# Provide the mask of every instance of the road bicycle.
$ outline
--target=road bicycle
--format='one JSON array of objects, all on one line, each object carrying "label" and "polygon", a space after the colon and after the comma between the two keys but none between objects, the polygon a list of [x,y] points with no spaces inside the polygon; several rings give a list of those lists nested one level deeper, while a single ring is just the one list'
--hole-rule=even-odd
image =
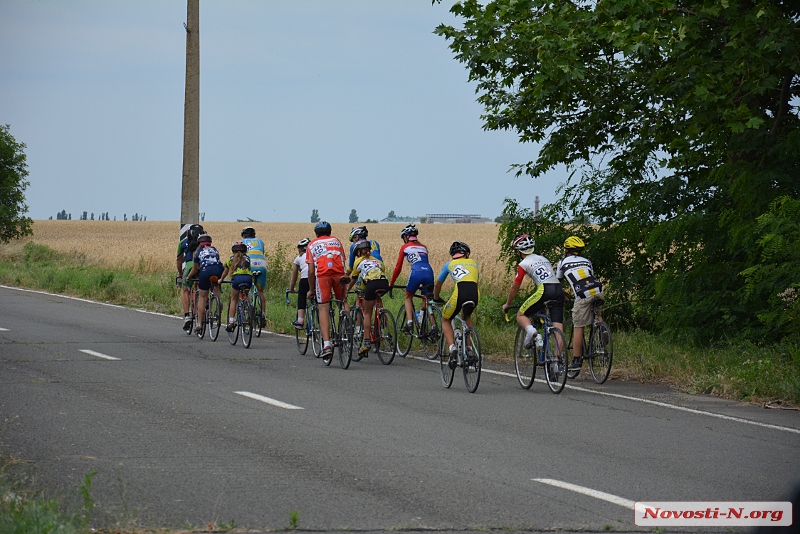
[{"label": "road bicycle", "polygon": [[[244,287],[240,291],[239,299],[236,305],[236,311],[235,322],[232,328],[227,328],[228,338],[231,345],[236,345],[240,334],[244,348],[249,348],[251,344],[253,333],[258,323],[258,319],[254,312],[250,298],[251,288]],[[251,292],[257,294],[256,290]],[[231,283],[227,281],[223,283]]]},{"label": "road bicycle", "polygon": [[[353,341],[353,331],[351,319],[344,305],[346,301],[346,286],[343,299],[336,299],[333,294],[329,308],[330,320],[330,339],[333,345],[334,349],[338,349],[339,361],[342,369],[348,369],[352,359]],[[323,362],[326,366],[330,365],[332,359],[332,355],[331,358],[323,358]],[[345,287],[349,280],[345,276],[342,283]],[[320,334],[320,349],[321,351],[323,342]],[[338,324],[336,320],[338,316]]]},{"label": "road bicycle", "polygon": [[[514,348],[514,358],[516,374],[521,387],[529,390],[534,381],[537,367],[542,367],[545,371],[545,376],[549,389],[556,394],[560,393],[564,388],[566,382],[568,362],[568,355],[563,333],[560,329],[553,325],[550,315],[550,309],[560,303],[556,300],[544,301],[545,313],[538,312],[533,315],[541,321],[542,326],[538,335],[542,337],[541,344],[536,339],[531,348],[525,348],[526,330],[518,325]],[[506,312],[505,321],[511,321]]]},{"label": "road bicycle", "polygon": [[[197,323],[197,301],[196,301],[198,292],[197,283],[197,279],[187,279],[187,282],[193,283],[189,289],[190,293],[189,295],[190,303],[190,316],[189,314],[190,323],[188,329],[184,330],[187,335],[192,335],[194,331],[194,328]],[[179,275],[176,279],[176,283],[179,287],[179,291],[183,291],[183,277]]]},{"label": "road bicycle", "polygon": [[253,291],[250,292],[250,296],[251,306],[255,320],[254,330],[256,337],[260,337],[262,332],[262,316],[264,316],[264,311],[259,292],[257,291],[256,281],[262,271],[257,270],[252,271],[253,285]]},{"label": "road bicycle", "polygon": [[[303,326],[299,328],[295,327],[296,344],[299,352],[303,355],[307,352],[309,344],[311,344],[313,353],[316,357],[320,356],[322,345],[321,333],[319,329],[318,310],[315,297],[307,298],[307,307]],[[287,304],[290,304],[289,294],[293,291],[287,288],[285,292],[285,299]]]},{"label": "road bicycle", "polygon": [[[438,347],[442,334],[441,326],[442,322],[442,312],[433,301],[433,285],[428,285],[422,293],[417,293],[412,296],[412,327],[410,331],[405,331],[406,317],[405,305],[403,302],[396,315],[397,329],[397,351],[400,356],[407,356],[415,339],[419,341],[422,346],[422,350],[428,359],[435,360],[438,356]],[[414,299],[421,299],[419,310],[414,306]],[[406,286],[395,285],[391,288],[405,289]]]},{"label": "road bicycle", "polygon": [[454,343],[457,349],[456,360],[451,360],[444,335],[440,336],[437,353],[439,358],[441,379],[445,388],[451,388],[456,368],[462,368],[466,389],[473,394],[477,389],[480,381],[482,365],[482,354],[478,334],[475,328],[468,327],[465,319],[471,315],[477,305],[472,300],[462,303],[461,314],[454,315],[452,319],[454,332]]},{"label": "road bicycle", "polygon": [[[582,355],[578,357],[581,367],[584,361],[588,361],[591,374],[596,384],[603,384],[609,376],[613,359],[613,343],[610,328],[606,322],[597,319],[605,300],[597,297],[592,303],[592,319],[587,337],[586,327],[583,332],[583,345]],[[567,355],[573,352],[574,324],[571,317],[567,322],[568,336]],[[570,379],[576,379],[582,368],[569,368],[567,375]]]},{"label": "road bicycle", "polygon": [[200,331],[196,333],[198,339],[203,339],[208,328],[210,340],[216,341],[218,337],[220,328],[220,323],[222,316],[222,306],[220,297],[213,291],[215,287],[219,286],[218,281],[218,277],[212,275],[209,279],[211,286],[205,306],[204,320],[199,323],[199,301],[200,293],[197,287],[198,279],[193,279],[192,294],[192,321],[193,325],[200,325]]},{"label": "road bicycle", "polygon": [[397,351],[397,336],[395,320],[390,311],[383,306],[382,297],[388,292],[382,289],[377,291],[371,328],[365,325],[363,309],[363,291],[359,291],[356,303],[352,310],[352,322],[354,326],[353,341],[353,360],[358,362],[362,358],[359,349],[363,346],[367,338],[382,364],[391,365]]}]

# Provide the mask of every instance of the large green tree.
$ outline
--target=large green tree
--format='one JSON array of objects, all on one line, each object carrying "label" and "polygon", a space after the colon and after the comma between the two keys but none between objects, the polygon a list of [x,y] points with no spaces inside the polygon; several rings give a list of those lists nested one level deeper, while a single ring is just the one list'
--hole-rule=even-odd
[{"label": "large green tree", "polygon": [[23,236],[32,234],[32,220],[24,214],[28,211],[25,202],[24,191],[29,184],[25,179],[28,175],[24,143],[18,143],[11,134],[9,125],[0,125],[0,242],[6,243]]},{"label": "large green tree", "polygon": [[[513,202],[508,203],[506,234],[527,225],[551,245],[577,223],[595,223],[582,227],[594,258],[615,293],[615,298],[654,302],[651,308],[638,307],[646,323],[668,326],[702,340],[750,329],[756,323],[753,335],[771,336],[800,331],[800,316],[792,324],[771,322],[766,309],[783,301],[775,296],[800,285],[797,268],[779,280],[754,266],[770,270],[761,245],[771,230],[796,236],[797,221],[773,222],[800,194],[800,122],[797,109],[800,90],[800,3],[787,1],[703,0],[616,0],[547,2],[538,0],[462,1],[450,10],[463,19],[463,28],[441,25],[435,31],[448,39],[457,59],[466,65],[484,107],[484,128],[516,131],[521,141],[541,144],[535,160],[515,165],[518,174],[536,178],[563,164],[572,172],[561,189],[559,201],[545,208],[538,222]],[[790,305],[777,313],[792,313]]]}]

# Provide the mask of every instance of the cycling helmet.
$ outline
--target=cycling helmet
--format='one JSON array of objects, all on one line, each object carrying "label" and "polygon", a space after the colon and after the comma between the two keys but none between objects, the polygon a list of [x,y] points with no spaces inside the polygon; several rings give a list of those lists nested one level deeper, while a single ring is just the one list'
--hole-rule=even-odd
[{"label": "cycling helmet", "polygon": [[570,236],[565,240],[564,244],[564,248],[569,249],[582,249],[586,246],[582,239],[576,236]]},{"label": "cycling helmet", "polygon": [[366,249],[371,251],[371,243],[368,241],[361,241],[357,243],[356,243],[353,249],[353,253],[356,257],[357,256],[360,250]]},{"label": "cycling helmet", "polygon": [[368,233],[365,226],[358,226],[360,227],[355,227],[351,229],[349,237],[351,243],[352,242],[361,239],[366,238]]},{"label": "cycling helmet", "polygon": [[212,239],[210,235],[205,233],[201,235],[200,235],[198,239],[198,243],[201,245],[206,244],[210,244],[212,243]]},{"label": "cycling helmet", "polygon": [[247,245],[242,242],[237,242],[232,246],[231,251],[234,253],[239,252],[246,253],[247,251]]},{"label": "cycling helmet", "polygon": [[417,236],[418,234],[418,230],[414,224],[409,224],[401,230],[400,236],[401,238],[408,237]]},{"label": "cycling helmet", "polygon": [[307,238],[303,238],[297,243],[297,247],[300,248],[305,248],[310,242],[311,241]]},{"label": "cycling helmet", "polygon": [[455,257],[457,255],[463,256],[469,254],[470,254],[470,249],[467,244],[462,242],[457,241],[452,243],[449,252],[451,257]]},{"label": "cycling helmet", "polygon": [[241,237],[246,238],[255,238],[256,234],[256,232],[254,228],[250,226],[246,226],[248,227],[243,228],[241,232]]},{"label": "cycling helmet", "polygon": [[512,247],[516,250],[525,254],[529,254],[533,253],[535,245],[535,241],[530,235],[526,234],[520,234],[515,237],[512,243]]},{"label": "cycling helmet", "polygon": [[316,224],[314,229],[316,236],[325,235],[330,235],[332,228],[330,224],[326,221],[321,221]]}]

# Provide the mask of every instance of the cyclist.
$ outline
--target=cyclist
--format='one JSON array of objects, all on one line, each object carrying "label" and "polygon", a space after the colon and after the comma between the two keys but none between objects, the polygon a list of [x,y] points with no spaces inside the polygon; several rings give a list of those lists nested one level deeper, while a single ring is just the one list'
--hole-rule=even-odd
[{"label": "cyclist", "polygon": [[504,314],[518,293],[520,287],[526,274],[534,281],[535,287],[534,293],[530,295],[520,307],[516,316],[517,324],[527,331],[523,346],[527,349],[532,348],[534,343],[541,343],[541,337],[535,341],[538,334],[530,319],[534,314],[544,309],[544,303],[551,300],[555,300],[559,303],[550,309],[550,315],[553,325],[563,331],[563,310],[564,294],[560,283],[549,260],[540,255],[534,254],[535,240],[527,234],[516,235],[511,245],[522,259],[518,265],[516,277],[511,286],[506,303],[501,307]]},{"label": "cyclist", "polygon": [[[368,233],[366,226],[359,226],[351,229],[349,237],[351,243],[349,251],[348,272],[352,271],[355,257],[354,248],[356,244],[367,239]],[[377,259],[382,261],[382,257],[380,251],[380,246],[378,242],[374,240],[369,240],[371,247],[371,255]]]},{"label": "cyclist", "polygon": [[457,353],[458,349],[454,343],[454,331],[451,320],[460,311],[468,327],[473,327],[471,315],[463,315],[462,307],[465,302],[472,301],[477,306],[479,298],[478,282],[479,278],[479,269],[476,261],[470,258],[470,247],[465,243],[457,241],[452,243],[449,252],[452,259],[444,265],[437,278],[434,288],[434,300],[441,302],[440,293],[443,284],[449,275],[453,279],[455,286],[452,294],[442,310],[442,329],[449,347],[450,359],[449,365],[454,368],[457,363]]},{"label": "cyclist", "polygon": [[[212,286],[210,279],[213,275],[219,278],[222,274],[224,267],[220,259],[219,254],[216,248],[212,246],[212,239],[210,235],[206,234],[202,234],[198,239],[198,247],[195,252],[193,260],[194,264],[187,277],[190,278],[199,273],[198,287],[199,291],[198,306],[198,325],[196,326],[195,333],[201,333],[208,293]],[[215,283],[213,290],[219,297],[221,293],[219,285]]]},{"label": "cyclist", "polygon": [[181,286],[181,300],[184,313],[183,331],[189,331],[192,321],[190,312],[191,308],[191,300],[190,295],[191,287],[191,283],[187,281],[189,273],[193,265],[193,256],[197,246],[197,240],[200,235],[204,233],[202,226],[195,224],[186,224],[181,228],[179,245],[177,250],[176,267],[179,275],[182,279]]},{"label": "cyclist", "polygon": [[233,255],[224,263],[225,267],[219,281],[221,283],[230,272],[231,276],[231,297],[229,309],[229,320],[225,331],[232,332],[236,326],[236,310],[240,297],[240,292],[246,289],[251,289],[253,282],[251,267],[251,260],[247,253],[248,249],[246,244],[242,242],[236,242],[231,249]]},{"label": "cyclist", "polygon": [[[557,264],[556,275],[559,281],[567,279],[575,297],[572,314],[574,329],[574,358],[569,368],[580,369],[583,344],[583,333],[585,327],[591,325],[592,319],[592,305],[595,300],[603,297],[602,283],[595,278],[591,261],[582,256],[585,245],[582,239],[576,236],[569,236],[563,244],[567,255]],[[603,319],[598,316],[598,321]]]},{"label": "cyclist", "polygon": [[[349,306],[344,298],[345,268],[346,255],[340,240],[335,237],[331,236],[331,224],[325,221],[319,221],[314,228],[316,238],[309,243],[306,252],[306,261],[308,265],[308,274],[309,286],[313,286],[316,294],[323,344],[321,355],[326,364],[333,358],[333,349],[330,337],[330,310],[332,296],[338,299],[343,299],[345,308],[349,311]],[[308,294],[309,298],[312,294],[310,288]]]},{"label": "cyclist", "polygon": [[[371,332],[370,327],[373,323],[372,313],[377,296],[376,292],[380,290],[389,291],[389,284],[385,274],[383,261],[376,256],[370,242],[365,239],[356,243],[353,249],[356,258],[350,274],[351,280],[347,291],[355,286],[357,290],[364,292],[364,312],[363,316],[365,324],[356,326],[364,327],[364,332]],[[359,350],[360,355],[369,354],[371,335],[365,335],[364,345]]]},{"label": "cyclist", "polygon": [[260,275],[256,279],[256,286],[261,302],[261,315],[258,319],[262,328],[266,326],[266,322],[264,313],[266,301],[265,303],[264,289],[266,285],[267,275],[267,262],[265,256],[265,246],[263,240],[256,238],[256,232],[253,227],[247,226],[241,230],[242,241],[247,247],[247,254],[250,259],[251,269],[260,271]]},{"label": "cyclist", "polygon": [[433,271],[428,261],[428,250],[418,239],[418,230],[414,224],[410,224],[402,229],[400,235],[404,243],[400,249],[396,265],[391,278],[390,285],[394,284],[402,270],[404,257],[411,266],[411,272],[407,281],[405,297],[406,324],[402,328],[403,332],[410,333],[413,326],[413,313],[412,296],[421,288],[426,288],[434,283]]},{"label": "cyclist", "polygon": [[[308,266],[306,262],[306,248],[311,240],[304,238],[297,243],[298,255],[293,262],[290,286],[290,292],[297,293],[298,297],[297,302],[297,318],[291,323],[295,328],[302,329],[304,325],[307,295],[309,293],[308,270]],[[298,282],[299,275],[299,285],[296,291],[295,286]]]}]

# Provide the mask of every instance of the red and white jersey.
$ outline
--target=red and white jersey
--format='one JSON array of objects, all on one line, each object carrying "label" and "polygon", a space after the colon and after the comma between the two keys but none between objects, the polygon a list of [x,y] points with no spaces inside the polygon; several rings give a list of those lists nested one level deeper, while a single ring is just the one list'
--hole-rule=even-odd
[{"label": "red and white jersey", "polygon": [[537,285],[549,283],[559,284],[560,283],[550,261],[544,257],[536,254],[530,254],[521,261],[518,266],[517,275],[514,281],[515,284],[520,285],[526,274],[532,278]]},{"label": "red and white jersey", "polygon": [[315,274],[317,277],[337,275],[344,275],[346,259],[345,252],[341,242],[338,238],[331,236],[321,236],[311,241],[307,247],[306,254],[306,261],[309,265],[313,264],[315,269]]}]

